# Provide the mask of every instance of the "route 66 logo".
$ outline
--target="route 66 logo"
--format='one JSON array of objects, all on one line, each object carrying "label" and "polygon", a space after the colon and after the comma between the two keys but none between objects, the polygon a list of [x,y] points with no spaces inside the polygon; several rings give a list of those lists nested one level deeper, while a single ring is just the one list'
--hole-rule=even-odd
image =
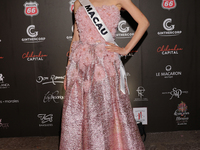
[{"label": "route 66 logo", "polygon": [[26,2],[24,5],[25,9],[24,7],[24,12],[26,16],[32,16],[30,17],[38,15],[39,11],[38,7],[38,3],[36,2]]},{"label": "route 66 logo", "polygon": [[74,4],[75,0],[70,0],[69,5],[70,3],[70,8],[69,9],[71,13],[73,12],[74,8]]},{"label": "route 66 logo", "polygon": [[174,9],[176,6],[176,0],[162,0],[162,4],[161,4],[163,9],[169,9],[167,10]]}]

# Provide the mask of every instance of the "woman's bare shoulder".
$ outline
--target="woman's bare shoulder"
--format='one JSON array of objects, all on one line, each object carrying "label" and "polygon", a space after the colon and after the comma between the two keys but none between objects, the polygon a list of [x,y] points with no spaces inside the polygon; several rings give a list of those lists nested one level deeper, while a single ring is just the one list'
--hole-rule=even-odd
[{"label": "woman's bare shoulder", "polygon": [[123,6],[124,8],[124,3],[129,4],[133,2],[130,0],[111,0],[113,4],[115,4],[120,10]]},{"label": "woman's bare shoulder", "polygon": [[117,3],[118,7],[120,7],[126,10],[130,13],[130,10],[132,13],[132,11],[136,12],[134,11],[138,11],[136,7],[131,0],[113,0]]},{"label": "woman's bare shoulder", "polygon": [[82,4],[78,1],[80,0],[76,0],[74,3],[74,14],[77,10],[81,5]]}]

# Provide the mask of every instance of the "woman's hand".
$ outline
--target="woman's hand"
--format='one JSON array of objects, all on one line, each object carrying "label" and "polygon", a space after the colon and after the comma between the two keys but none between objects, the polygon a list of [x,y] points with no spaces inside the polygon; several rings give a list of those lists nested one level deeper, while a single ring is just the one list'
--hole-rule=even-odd
[{"label": "woman's hand", "polygon": [[115,52],[119,54],[124,56],[128,54],[128,53],[125,48],[121,48],[116,45],[112,43],[106,42],[106,46],[105,47],[107,51],[111,52]]}]

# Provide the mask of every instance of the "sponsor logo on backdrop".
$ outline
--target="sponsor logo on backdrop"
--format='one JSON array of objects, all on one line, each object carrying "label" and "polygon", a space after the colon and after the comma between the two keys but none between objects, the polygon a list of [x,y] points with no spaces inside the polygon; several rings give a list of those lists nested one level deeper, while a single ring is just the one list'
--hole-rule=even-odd
[{"label": "sponsor logo on backdrop", "polygon": [[175,76],[181,76],[182,74],[182,72],[180,71],[172,71],[172,66],[171,65],[167,65],[165,68],[166,71],[162,72],[158,72],[156,73],[156,77],[172,78]]},{"label": "sponsor logo on backdrop", "polygon": [[168,9],[168,10],[176,8],[176,4],[177,6],[176,1],[177,0],[162,0],[162,4],[161,4],[163,9]]},{"label": "sponsor logo on backdrop", "polygon": [[5,83],[4,80],[5,78],[1,72],[0,74],[0,89],[5,89],[10,88],[10,87],[9,83]]},{"label": "sponsor logo on backdrop", "polygon": [[74,8],[74,2],[77,0],[71,0],[69,1],[70,7],[69,9],[71,13],[73,12]]},{"label": "sponsor logo on backdrop", "polygon": [[51,102],[51,101],[55,103],[60,103],[58,102],[64,99],[64,96],[60,95],[59,96],[59,92],[57,89],[57,91],[50,93],[50,91],[47,92],[44,97],[43,102],[44,103]]},{"label": "sponsor logo on backdrop", "polygon": [[132,38],[132,37],[134,34],[134,32],[130,32],[130,27],[128,26],[126,21],[125,20],[121,20],[118,24],[118,31],[121,32],[116,34],[116,38],[120,39],[127,38]]},{"label": "sponsor logo on backdrop", "polygon": [[174,31],[175,27],[175,26],[172,22],[172,18],[168,18],[164,20],[163,23],[163,28],[166,30],[164,31],[160,31],[156,33],[160,36],[177,36],[183,32],[181,31]]},{"label": "sponsor logo on backdrop", "polygon": [[134,101],[148,101],[148,99],[146,98],[144,98],[144,94],[145,90],[144,87],[140,86],[139,86],[136,91],[137,91],[138,94],[138,98],[135,98]]},{"label": "sponsor logo on backdrop", "polygon": [[183,91],[180,89],[178,89],[174,87],[172,90],[173,91],[167,92],[162,92],[163,96],[164,94],[168,94],[171,95],[170,99],[171,101],[174,97],[179,98],[181,98],[179,97],[183,94],[188,94],[188,91]]},{"label": "sponsor logo on backdrop", "polygon": [[28,52],[27,52],[22,55],[22,59],[27,59],[27,61],[43,61],[43,58],[48,56],[44,54],[43,55],[41,50],[38,54],[33,53],[35,52],[34,51],[30,52],[32,53]]},{"label": "sponsor logo on backdrop", "polygon": [[147,121],[147,107],[140,107],[136,108],[133,108],[133,110],[134,116],[136,121],[141,122],[142,122],[143,125],[147,125],[148,124]]},{"label": "sponsor logo on backdrop", "polygon": [[3,81],[5,77],[2,75],[4,74],[0,74],[0,83],[4,83],[4,81]]},{"label": "sponsor logo on backdrop", "polygon": [[[35,31],[35,25],[32,25],[28,26],[26,32],[27,32],[27,36],[28,35],[31,37],[37,37],[38,35],[38,31]],[[34,31],[33,32],[33,30],[34,30]]]},{"label": "sponsor logo on backdrop", "polygon": [[38,35],[38,31],[35,30],[35,25],[29,25],[26,30],[26,32],[29,37],[30,38],[22,38],[22,42],[27,43],[37,43],[42,42],[47,38],[43,37],[37,37]]},{"label": "sponsor logo on backdrop", "polygon": [[[73,36],[71,35],[67,36],[66,35],[66,39],[70,41],[71,41]],[[73,34],[73,24],[71,29],[72,31]]]},{"label": "sponsor logo on backdrop", "polygon": [[12,100],[7,100],[9,99],[5,100],[0,100],[0,104],[5,104],[3,103],[8,104],[20,103],[19,102],[19,100],[14,100],[16,99]]},{"label": "sponsor logo on backdrop", "polygon": [[49,115],[45,114],[39,114],[36,116],[40,119],[41,123],[40,125],[39,123],[39,127],[46,127],[53,126],[52,121],[53,123],[53,114],[47,114]]},{"label": "sponsor logo on backdrop", "polygon": [[59,83],[63,84],[65,76],[66,75],[62,76],[50,75],[52,76],[48,77],[38,76],[36,80],[37,83],[41,83],[42,85],[46,84],[50,84],[57,85],[55,84]]},{"label": "sponsor logo on backdrop", "polygon": [[24,7],[24,12],[26,16],[31,16],[32,17],[38,15],[39,11],[38,6],[39,4],[36,2],[25,2],[24,6],[25,8]]},{"label": "sponsor logo on backdrop", "polygon": [[178,54],[178,51],[180,51],[184,49],[179,47],[178,48],[177,43],[174,47],[170,47],[169,45],[166,46],[164,45],[160,47],[158,47],[157,52],[162,54],[163,55],[176,54]]},{"label": "sponsor logo on backdrop", "polygon": [[9,123],[3,123],[2,119],[0,119],[0,128],[3,129],[7,129],[9,127]]},{"label": "sponsor logo on backdrop", "polygon": [[176,116],[176,119],[177,125],[187,125],[189,119],[188,115],[191,113],[187,112],[188,108],[188,106],[182,101],[180,104],[179,103],[176,111],[175,109],[174,116]]}]

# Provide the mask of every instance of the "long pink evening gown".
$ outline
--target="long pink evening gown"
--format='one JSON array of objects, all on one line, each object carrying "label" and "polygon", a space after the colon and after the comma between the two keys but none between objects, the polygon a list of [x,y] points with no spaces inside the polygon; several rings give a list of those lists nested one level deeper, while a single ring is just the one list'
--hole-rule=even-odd
[{"label": "long pink evening gown", "polygon": [[[70,57],[70,63],[67,67],[67,78],[66,82],[67,88],[63,108],[61,133],[60,146],[60,150],[144,150],[144,145],[141,139],[133,114],[126,88],[126,95],[121,92],[119,87],[120,81],[119,67],[120,61],[118,57],[118,54],[106,51],[105,46],[105,41],[96,29],[87,15],[83,7],[81,5],[76,12],[75,17],[77,23],[80,39],[78,42],[74,42],[72,45]],[[120,19],[120,12],[116,6],[113,5],[109,6],[95,7],[104,22],[114,37],[115,36],[116,28]]]}]

